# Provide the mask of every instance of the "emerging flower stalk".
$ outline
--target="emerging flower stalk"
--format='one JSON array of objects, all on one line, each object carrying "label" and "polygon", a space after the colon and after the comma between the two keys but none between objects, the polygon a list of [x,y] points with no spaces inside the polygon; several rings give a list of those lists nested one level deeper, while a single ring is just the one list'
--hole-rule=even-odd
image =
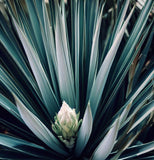
[{"label": "emerging flower stalk", "polygon": [[52,123],[52,128],[54,132],[58,135],[59,139],[64,143],[66,147],[70,149],[74,147],[76,136],[77,138],[77,133],[80,125],[82,121],[82,118],[80,121],[79,118],[80,113],[76,114],[75,109],[71,109],[68,104],[67,104],[64,100],[60,110],[56,116],[54,117],[55,121],[53,125]]}]

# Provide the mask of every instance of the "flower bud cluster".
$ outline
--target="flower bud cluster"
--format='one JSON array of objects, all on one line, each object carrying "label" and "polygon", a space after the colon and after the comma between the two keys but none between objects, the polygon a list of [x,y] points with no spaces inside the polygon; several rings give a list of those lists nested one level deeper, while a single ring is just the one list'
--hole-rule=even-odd
[{"label": "flower bud cluster", "polygon": [[83,120],[79,120],[79,114],[80,113],[76,114],[75,109],[71,109],[68,104],[64,101],[60,110],[56,116],[54,117],[55,121],[53,125],[52,123],[52,128],[53,130],[57,135],[62,142],[69,148],[73,148],[77,134],[79,127],[82,121]]}]

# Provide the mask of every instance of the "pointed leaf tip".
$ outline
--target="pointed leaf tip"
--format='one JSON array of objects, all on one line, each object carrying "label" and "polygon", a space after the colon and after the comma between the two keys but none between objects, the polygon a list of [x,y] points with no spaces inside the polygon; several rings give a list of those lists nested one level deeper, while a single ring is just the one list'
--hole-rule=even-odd
[{"label": "pointed leaf tip", "polygon": [[92,157],[92,160],[105,160],[111,152],[114,146],[118,131],[119,127],[119,117],[114,123],[112,127],[108,132],[104,138],[100,143],[97,148],[96,148]]},{"label": "pointed leaf tip", "polygon": [[76,142],[75,152],[76,156],[80,156],[80,155],[82,152],[88,141],[91,134],[93,122],[93,120],[91,110],[89,102],[85,112],[81,126],[78,133],[77,144]]}]

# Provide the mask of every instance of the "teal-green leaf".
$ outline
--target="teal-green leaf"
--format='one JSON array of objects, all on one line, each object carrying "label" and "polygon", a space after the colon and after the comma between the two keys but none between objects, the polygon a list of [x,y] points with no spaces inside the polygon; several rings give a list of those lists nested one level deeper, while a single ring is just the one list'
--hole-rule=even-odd
[{"label": "teal-green leaf", "polygon": [[[130,62],[130,58],[132,57],[134,52],[133,52],[137,44],[146,23],[148,19],[150,10],[151,10],[153,1],[152,0],[148,0],[137,21],[130,36],[128,41],[127,42],[117,63],[113,73],[112,78],[114,81],[112,85],[113,85],[117,84],[120,78],[121,76],[122,78],[123,73],[126,69],[126,66],[128,69],[128,63]],[[125,75],[127,73],[126,71]]]},{"label": "teal-green leaf", "polygon": [[[135,52],[132,52],[132,56],[129,57],[131,58],[127,60],[126,68],[123,70],[122,74],[121,74],[117,77],[114,76],[114,80],[112,82],[112,79],[109,85],[110,87],[105,96],[106,96],[105,98],[109,96],[109,97],[106,103],[105,104],[104,111],[102,112],[105,112],[105,110],[110,104],[112,100],[116,94],[118,90],[121,85],[121,82],[122,84],[124,78],[128,72],[129,69],[134,59],[141,49],[141,48],[144,43],[150,28],[151,24],[146,28],[146,31],[143,36],[140,42],[139,42]],[[141,72],[137,73],[135,74],[141,74],[139,73]],[[133,79],[135,80],[135,76]],[[138,84],[135,86],[138,86],[139,82]],[[120,67],[121,69],[121,66]]]},{"label": "teal-green leaf", "polygon": [[74,107],[75,105],[75,97],[74,82],[74,78],[72,64],[70,56],[69,46],[67,36],[66,24],[65,19],[65,14],[61,14],[61,13],[58,2],[56,1],[55,0],[56,12],[56,19],[55,36],[56,48],[58,68],[58,79],[60,91],[61,96],[62,100],[64,100],[68,103],[70,107]]},{"label": "teal-green leaf", "polygon": [[135,86],[137,82],[139,77],[139,73],[141,73],[141,71],[147,57],[149,49],[152,43],[154,35],[154,29],[152,25],[153,30],[152,28],[151,31],[147,41],[146,42],[146,43],[141,55],[141,58],[140,58],[138,63],[136,69],[133,82],[133,88]]},{"label": "teal-green leaf", "polygon": [[114,123],[110,130],[107,133],[103,139],[97,147],[94,152],[93,157],[92,155],[92,160],[105,160],[111,152],[114,146],[118,131],[119,127],[119,117]]},{"label": "teal-green leaf", "polygon": [[23,93],[22,89],[21,89],[19,84],[14,80],[16,79],[13,79],[9,73],[2,67],[0,65],[0,80],[3,84],[9,91],[21,100],[22,100],[22,101],[33,114],[37,115],[36,110],[35,112],[34,108],[32,108],[29,102],[25,97],[25,95]]},{"label": "teal-green leaf", "polygon": [[130,0],[125,0],[122,8],[120,12],[117,20],[113,31],[112,36],[110,40],[110,44],[109,46],[110,48],[112,44],[114,40],[114,39],[119,31],[120,31],[120,29],[124,21],[125,15],[126,17],[127,10],[129,6]]},{"label": "teal-green leaf", "polygon": [[16,98],[18,97],[14,97],[16,102],[17,107],[22,118],[26,124],[35,135],[40,139],[48,146],[55,151],[61,154],[66,155],[67,155],[67,154],[64,149],[63,147],[57,139],[52,133],[38,118],[31,112],[25,107],[19,99]]},{"label": "teal-green leaf", "polygon": [[136,120],[131,127],[129,131],[130,132],[132,130],[141,123],[142,123],[143,120],[147,117],[154,112],[154,100],[152,101],[146,105],[141,108],[137,113],[135,116],[136,118]]},{"label": "teal-green leaf", "polygon": [[58,76],[57,61],[55,45],[55,40],[53,35],[53,31],[52,27],[54,27],[50,25],[49,17],[48,13],[47,8],[44,1],[42,1],[43,18],[44,22],[44,29],[42,25],[41,26],[43,42],[44,43],[47,59],[48,65],[50,73],[50,76],[52,81],[54,92],[56,96],[57,99],[58,97],[58,88],[59,90],[57,83],[57,77],[55,76]]},{"label": "teal-green leaf", "polygon": [[5,21],[3,16],[2,15],[0,11],[0,21],[2,25],[2,29],[0,26],[0,31],[1,35],[0,36],[0,40],[4,47],[5,47],[9,54],[12,58],[21,71],[25,76],[38,95],[39,97],[40,93],[38,90],[38,87],[32,75],[25,62],[25,61],[21,48],[20,48],[18,43],[14,35],[11,31],[9,27],[7,25],[6,21]]},{"label": "teal-green leaf", "polygon": [[1,106],[9,112],[18,119],[22,122],[23,122],[23,121],[20,116],[17,108],[10,100],[5,97],[0,93],[0,106]]},{"label": "teal-green leaf", "polygon": [[[4,121],[5,118],[4,116],[4,118],[0,118],[0,124],[1,124],[7,128],[9,130],[13,131],[13,134],[18,134],[16,135],[22,136],[22,138],[32,142],[35,143],[39,142],[38,141],[38,138],[31,132],[29,132],[29,130],[21,128],[21,127],[17,125],[20,123],[14,124],[12,123],[5,120]],[[23,122],[24,126],[25,126],[24,120]]]},{"label": "teal-green leaf", "polygon": [[152,88],[153,84],[151,82],[142,92],[144,93],[140,93],[139,97],[138,95],[139,99],[136,103],[134,101],[133,103],[130,111],[129,112],[127,119],[123,122],[122,127],[125,125],[127,125],[130,121],[133,116],[138,112],[149,99],[152,98],[153,94],[152,92]]},{"label": "teal-green leaf", "polygon": [[[48,110],[50,117],[51,115],[51,119],[53,118],[56,112],[58,112],[59,108],[57,100],[49,82],[49,81],[42,66],[39,58],[36,53],[34,48],[31,45],[20,28],[14,18],[13,20],[14,24],[19,36],[21,40],[26,53],[28,59],[34,75],[36,79],[38,85],[43,99],[47,110]],[[52,103],[52,107],[51,105]]]},{"label": "teal-green leaf", "polygon": [[[0,145],[4,146],[19,152],[18,154],[23,153],[36,157],[40,157],[44,158],[44,157],[48,152],[42,147],[33,143],[26,141],[22,139],[16,138],[8,135],[2,134],[0,134]],[[1,158],[1,153],[0,156]]]},{"label": "teal-green leaf", "polygon": [[77,142],[76,140],[75,154],[79,157],[86,145],[88,141],[91,134],[93,124],[93,120],[91,111],[90,104],[88,104],[88,105],[85,112],[81,126],[78,133]]},{"label": "teal-green leaf", "polygon": [[152,79],[154,76],[154,72],[152,69],[141,82],[140,85],[139,83],[137,87],[136,85],[136,87],[132,93],[130,94],[125,103],[121,108],[114,118],[119,116],[119,114],[121,114],[123,110],[125,110],[128,105],[135,99],[146,86]]},{"label": "teal-green leaf", "polygon": [[127,149],[119,159],[120,160],[128,160],[129,159],[130,160],[136,157],[137,160],[137,157],[141,155],[154,150],[154,141],[144,144],[136,145],[131,147]]},{"label": "teal-green leaf", "polygon": [[103,62],[96,78],[95,82],[94,82],[91,90],[90,99],[91,108],[93,117],[95,117],[95,116],[102,94],[103,91],[106,83],[109,72],[114,59],[119,46],[124,34],[125,30],[130,19],[134,9],[132,9],[132,10],[127,18],[124,23],[121,29],[117,35],[114,41],[112,46],[109,51]]},{"label": "teal-green leaf", "polygon": [[[41,58],[43,63],[47,62],[45,60],[44,48],[41,32],[40,23],[39,19],[38,14],[35,7],[36,7],[33,0],[32,1],[26,0],[26,2],[25,0],[26,4],[30,18],[30,19],[32,26],[35,37],[39,48]],[[41,1],[43,0],[39,0]]]},{"label": "teal-green leaf", "polygon": [[86,99],[88,102],[89,95],[94,81],[95,81],[97,69],[98,59],[98,51],[99,53],[98,48],[99,41],[100,31],[102,19],[102,16],[105,3],[104,5],[103,3],[103,5],[97,19],[96,28],[94,32],[92,43],[91,53],[90,58],[89,70],[88,77],[87,92],[87,96]]},{"label": "teal-green leaf", "polygon": [[79,10],[78,3],[76,0],[74,3],[75,7],[74,11],[75,21],[74,19],[75,23],[75,39],[74,37],[75,41],[75,85],[76,101],[76,107],[78,111],[79,107],[79,92],[80,94],[79,89],[80,88],[79,81],[80,77],[79,70],[80,64],[79,66],[80,58],[80,44],[81,46],[80,41],[80,25],[79,14]]}]

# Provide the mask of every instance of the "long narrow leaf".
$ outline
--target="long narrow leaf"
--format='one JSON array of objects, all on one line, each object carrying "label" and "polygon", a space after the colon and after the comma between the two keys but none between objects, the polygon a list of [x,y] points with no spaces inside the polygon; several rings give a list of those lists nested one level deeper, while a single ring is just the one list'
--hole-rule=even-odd
[{"label": "long narrow leaf", "polygon": [[72,67],[71,60],[69,54],[69,49],[66,34],[66,28],[63,16],[61,15],[59,6],[57,0],[56,3],[55,1],[57,13],[56,14],[56,26],[55,30],[56,48],[57,55],[58,69],[58,76],[61,98],[67,102],[71,107],[74,107],[75,105],[75,98],[74,83],[74,79]]},{"label": "long narrow leaf", "polygon": [[100,16],[99,14],[96,25],[96,29],[94,33],[92,45],[91,54],[90,60],[89,71],[88,78],[87,93],[87,97],[86,99],[88,100],[91,88],[95,79],[96,75],[97,68],[98,58],[98,44],[99,40],[100,30],[102,19],[102,15],[105,3],[104,5],[103,3],[103,7],[102,5]]},{"label": "long narrow leaf", "polygon": [[90,105],[89,103],[88,105],[85,112],[81,126],[79,130],[75,149],[75,154],[79,157],[82,152],[88,141],[92,131],[93,121],[91,110]]},{"label": "long narrow leaf", "polygon": [[148,117],[148,115],[152,114],[153,111],[154,113],[154,101],[151,102],[143,107],[136,115],[137,119],[132,126],[129,131],[130,132],[132,130],[139,124],[147,117]]},{"label": "long narrow leaf", "polygon": [[[114,77],[114,81],[111,80],[112,83],[109,84],[110,88],[106,94],[107,96],[105,97],[108,97],[109,95],[109,97],[105,105],[103,113],[104,111],[105,113],[105,110],[110,104],[112,100],[116,94],[121,84],[129,69],[131,64],[132,64],[133,61],[139,51],[144,43],[145,40],[150,28],[150,24],[147,28],[146,32],[145,33],[142,38],[141,42],[138,45],[137,49],[136,49],[135,53],[131,53],[133,54],[128,61],[126,67],[123,71],[119,77]],[[121,66],[120,67],[121,69]]]},{"label": "long narrow leaf", "polygon": [[144,144],[134,146],[127,149],[125,153],[124,151],[123,157],[122,155],[120,159],[119,157],[119,160],[124,160],[131,159],[135,157],[137,158],[139,156],[143,154],[151,151],[154,150],[154,141]]},{"label": "long narrow leaf", "polygon": [[97,109],[98,106],[101,98],[108,75],[113,61],[116,54],[116,53],[121,41],[124,34],[124,32],[133,12],[133,10],[132,10],[128,17],[123,25],[123,26],[115,39],[113,44],[106,57],[99,71],[95,81],[92,87],[90,97],[90,101],[92,112],[93,117],[95,116]]},{"label": "long narrow leaf", "polygon": [[[44,102],[49,113],[52,119],[54,116],[56,111],[57,113],[58,111],[58,103],[51,87],[48,80],[46,75],[44,71],[40,61],[36,54],[35,55],[35,51],[32,47],[30,43],[29,43],[21,29],[19,27],[15,20],[13,18],[14,24],[15,26],[19,36],[23,43],[24,48],[26,52],[27,57],[29,61],[33,72],[37,82],[43,98]],[[52,108],[51,106],[52,103]]]},{"label": "long narrow leaf", "polygon": [[80,26],[79,15],[79,8],[77,0],[75,3],[75,14],[74,12],[75,16],[75,82],[76,98],[76,106],[78,109],[79,105],[79,87],[80,89],[79,82],[80,77],[79,70],[79,61],[80,55],[79,51],[80,43],[80,36],[79,38],[80,34],[79,31],[80,29],[79,24]]},{"label": "long narrow leaf", "polygon": [[35,35],[35,36],[38,46],[40,53],[41,58],[42,60],[42,64],[43,62],[45,66],[46,63],[46,60],[45,55],[43,42],[42,38],[41,33],[40,23],[38,17],[35,7],[34,2],[33,0],[32,1],[26,0],[25,3],[26,1],[26,5],[28,9],[28,11],[30,18],[33,29],[33,31]]},{"label": "long narrow leaf", "polygon": [[[22,127],[16,126],[20,123],[14,124],[12,123],[7,121],[2,118],[0,118],[0,124],[1,124],[6,127],[9,131],[13,131],[13,134],[19,135],[18,136],[23,138],[24,139],[28,140],[34,143],[37,143],[38,145],[38,138],[36,138],[34,134],[27,129],[28,130],[24,129],[20,128]],[[24,124],[24,121],[23,122]]]},{"label": "long narrow leaf", "polygon": [[104,138],[101,142],[97,147],[95,151],[94,152],[94,156],[93,154],[92,160],[105,160],[107,157],[111,152],[113,148],[117,135],[119,127],[119,119],[117,119],[114,123],[112,127],[108,132]]},{"label": "long narrow leaf", "polygon": [[23,122],[20,116],[16,106],[14,104],[1,94],[0,95],[0,104],[3,108],[4,106],[4,110],[5,109],[8,111],[14,116],[22,122]]},{"label": "long narrow leaf", "polygon": [[148,76],[147,74],[145,79],[143,79],[143,80],[139,86],[139,88],[138,86],[135,90],[134,88],[134,92],[130,95],[129,96],[126,101],[124,105],[123,104],[123,108],[122,106],[121,108],[113,118],[114,119],[116,119],[119,115],[120,114],[121,114],[123,110],[125,110],[128,105],[136,98],[139,94],[146,86],[151,80],[154,76],[154,72],[152,69],[149,74],[148,72]]},{"label": "long narrow leaf", "polygon": [[22,118],[26,124],[36,136],[40,139],[47,145],[52,149],[55,151],[60,153],[61,154],[67,155],[67,153],[61,148],[63,148],[59,141],[57,139],[47,127],[32,113],[21,103],[21,101],[15,97],[15,100],[20,114]]},{"label": "long narrow leaf", "polygon": [[136,71],[134,77],[133,85],[134,87],[138,79],[139,75],[139,73],[140,73],[146,59],[148,52],[149,49],[151,45],[154,35],[154,29],[152,29],[152,30],[149,37],[147,42],[141,55],[141,57],[136,68]]},{"label": "long narrow leaf", "polygon": [[[147,86],[144,90],[145,93],[141,96],[137,102],[137,103],[132,104],[131,110],[130,110],[127,118],[123,123],[121,127],[125,126],[123,125],[127,125],[127,124],[131,119],[143,106],[151,97],[152,99],[153,93],[151,93],[152,87],[154,85],[151,84]],[[146,91],[147,90],[149,91]]]},{"label": "long narrow leaf", "polygon": [[125,0],[122,8],[119,14],[119,16],[116,23],[113,31],[112,36],[110,40],[110,44],[109,47],[109,49],[112,43],[113,43],[114,39],[119,31],[120,31],[120,29],[124,21],[124,20],[127,10],[129,6],[130,0]]},{"label": "long narrow leaf", "polygon": [[27,141],[25,141],[21,139],[12,137],[13,136],[9,136],[4,134],[0,134],[0,145],[11,148],[12,149],[16,151],[19,151],[18,155],[20,152],[25,153],[28,155],[30,155],[36,157],[42,157],[42,158],[46,157],[47,153],[49,156],[49,154],[44,148],[40,146]]},{"label": "long narrow leaf", "polygon": [[[9,54],[12,58],[19,68],[24,74],[27,79],[30,83],[38,95],[40,95],[40,93],[32,75],[27,66],[24,59],[21,55],[22,51],[20,47],[19,47],[16,39],[15,38],[15,37],[10,30],[8,26],[7,26],[3,16],[2,15],[0,11],[0,18],[1,24],[3,24],[2,28],[0,26],[0,31],[1,33],[0,38],[1,42],[4,46],[8,52]],[[3,28],[3,30],[1,29]]]},{"label": "long narrow leaf", "polygon": [[4,85],[5,86],[6,86],[9,91],[21,100],[22,100],[23,103],[26,104],[27,108],[29,108],[31,111],[32,112],[36,115],[37,115],[35,110],[31,107],[30,107],[31,105],[30,104],[26,99],[23,94],[23,93],[20,88],[20,85],[17,83],[16,82],[8,73],[6,70],[5,71],[3,67],[2,69],[0,65],[0,80]]},{"label": "long narrow leaf", "polygon": [[149,14],[150,11],[152,7],[152,2],[153,4],[152,0],[149,0],[142,11],[137,21],[135,26],[127,43],[123,51],[117,64],[113,74],[114,79],[118,79],[117,78],[124,70],[124,68],[128,60],[129,60],[130,62],[129,57],[131,57],[137,43],[141,35],[143,29],[147,21]]},{"label": "long narrow leaf", "polygon": [[43,16],[44,22],[44,28],[43,30],[43,26],[41,26],[43,42],[45,47],[47,59],[48,64],[50,73],[50,75],[52,82],[55,94],[58,99],[58,92],[57,77],[55,76],[58,76],[57,62],[55,46],[54,38],[52,28],[54,26],[50,26],[49,17],[47,11],[47,7],[46,9],[45,3],[43,0],[42,3]]}]

